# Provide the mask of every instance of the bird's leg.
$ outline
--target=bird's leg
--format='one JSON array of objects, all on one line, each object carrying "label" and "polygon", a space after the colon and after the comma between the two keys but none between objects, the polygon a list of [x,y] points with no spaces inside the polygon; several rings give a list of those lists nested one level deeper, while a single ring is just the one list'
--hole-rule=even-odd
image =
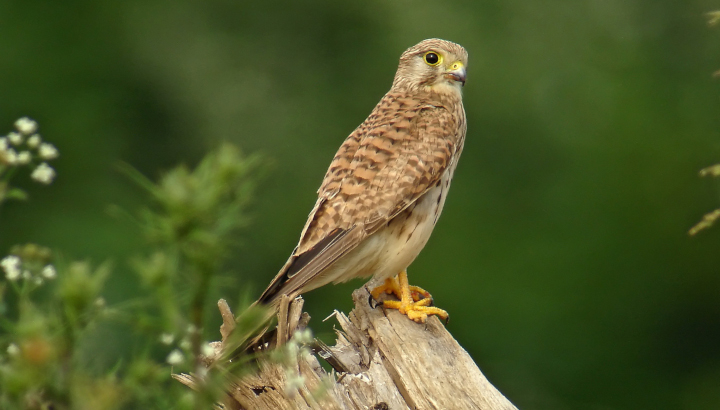
[{"label": "bird's leg", "polygon": [[[402,299],[402,292],[398,280],[398,276],[386,279],[384,284],[377,287],[372,290],[371,295],[375,300],[378,300],[381,294],[386,293],[395,295],[398,299]],[[432,299],[431,294],[425,290],[417,286],[408,285],[412,299],[416,302],[422,299]],[[431,301],[429,305],[433,305]]]},{"label": "bird's leg", "polygon": [[448,313],[441,309],[431,306],[433,301],[431,295],[423,289],[418,287],[409,285],[406,271],[402,271],[394,278],[386,279],[385,283],[372,290],[371,295],[377,300],[382,293],[394,294],[401,301],[383,301],[383,307],[391,309],[397,309],[401,313],[418,323],[425,323],[428,315],[437,315],[442,319],[447,321],[449,317]]}]

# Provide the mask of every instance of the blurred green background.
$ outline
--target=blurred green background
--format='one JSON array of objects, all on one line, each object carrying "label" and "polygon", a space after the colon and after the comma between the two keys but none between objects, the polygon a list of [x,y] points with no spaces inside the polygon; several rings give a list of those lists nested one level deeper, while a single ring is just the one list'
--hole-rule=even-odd
[{"label": "blurred green background", "polygon": [[[39,242],[73,257],[117,262],[107,297],[109,304],[128,298],[137,288],[126,259],[144,249],[136,227],[107,215],[109,203],[133,210],[147,199],[114,165],[126,161],[153,178],[180,162],[192,165],[223,139],[239,144],[246,152],[262,152],[273,164],[253,208],[254,224],[245,232],[230,273],[234,280],[215,292],[236,303],[246,291],[257,297],[293,249],[323,175],[338,145],[365,117],[390,86],[400,53],[424,38],[439,37],[463,44],[471,54],[464,100],[469,122],[466,145],[443,216],[430,242],[410,270],[411,282],[431,290],[438,305],[451,312],[450,330],[496,386],[521,409],[720,409],[720,226],[690,239],[686,230],[720,203],[717,181],[698,179],[698,169],[720,161],[720,86],[710,75],[720,67],[720,29],[708,28],[705,13],[719,7],[711,1],[528,0],[391,2],[177,0],[81,1],[6,0],[0,3],[0,121],[6,133],[18,117],[27,115],[39,121],[42,135],[59,148],[58,179],[50,188],[32,186],[30,203],[8,203],[0,214],[0,255],[16,243]],[[329,337],[332,324],[319,322],[334,309],[349,310],[354,284],[321,289],[306,295],[313,328]],[[123,343],[121,339],[98,343],[98,349]]]}]

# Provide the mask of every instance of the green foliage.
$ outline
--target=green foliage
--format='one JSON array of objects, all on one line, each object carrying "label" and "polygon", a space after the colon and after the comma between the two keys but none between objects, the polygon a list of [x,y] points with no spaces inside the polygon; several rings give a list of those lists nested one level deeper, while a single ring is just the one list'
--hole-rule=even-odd
[{"label": "green foliage", "polygon": [[[0,124],[9,124],[27,112],[41,121],[43,134],[61,149],[57,181],[48,187],[25,180],[31,168],[20,168],[11,181],[30,195],[31,202],[5,201],[0,212],[0,253],[7,254],[15,243],[37,242],[96,263],[113,256],[114,267],[104,294],[109,306],[124,308],[112,318],[127,325],[140,319],[126,312],[128,298],[150,309],[147,294],[124,262],[136,254],[149,259],[157,250],[148,247],[135,226],[106,216],[108,202],[133,210],[148,202],[144,194],[111,167],[123,160],[153,179],[179,162],[194,164],[221,139],[231,141],[249,152],[266,152],[278,165],[253,205],[253,229],[245,230],[230,263],[213,296],[258,295],[285,262],[314,203],[321,178],[340,143],[363,120],[390,85],[400,52],[424,38],[438,37],[459,42],[469,51],[468,81],[463,91],[468,123],[468,137],[443,214],[429,242],[409,271],[411,281],[431,291],[438,306],[452,313],[449,329],[496,386],[521,409],[720,409],[720,276],[718,272],[719,228],[688,239],[687,228],[718,205],[717,178],[697,179],[697,170],[718,161],[719,80],[709,75],[720,67],[718,26],[708,29],[705,13],[719,7],[704,0],[550,1],[312,1],[308,2],[174,1],[144,0],[123,2],[0,1],[4,37],[0,36],[2,90]],[[349,294],[359,283],[323,287],[305,295],[308,312],[316,319],[353,306]],[[106,350],[133,357],[139,349],[134,333],[122,327],[118,330],[97,329],[99,342],[87,348],[101,364]],[[175,346],[162,346],[145,353],[161,363]],[[313,325],[314,330],[333,336],[330,321]],[[158,326],[156,317],[141,316],[149,333]],[[188,304],[188,290],[170,294]]]},{"label": "green foliage", "polygon": [[[710,228],[720,217],[720,209],[716,209],[711,212],[705,214],[700,222],[696,223],[689,231],[689,235],[695,235],[701,231]],[[720,164],[716,164],[700,170],[699,175],[702,177],[707,176],[716,177],[720,177]],[[706,13],[708,18],[708,25],[715,26],[720,22],[720,11],[715,11]],[[717,77],[720,73],[720,71],[716,71],[713,76]]]},{"label": "green foliage", "polygon": [[[214,152],[207,155],[193,171],[184,166],[180,166],[166,173],[156,185],[129,166],[123,166],[124,171],[149,193],[155,205],[141,210],[138,222],[149,244],[156,250],[146,256],[136,258],[133,264],[145,288],[154,290],[163,315],[163,322],[177,328],[183,326],[183,315],[176,301],[177,296],[186,294],[185,289],[194,290],[194,294],[190,296],[192,325],[199,329],[203,319],[204,300],[209,286],[209,280],[220,271],[230,250],[236,245],[233,240],[237,231],[248,223],[245,211],[255,188],[255,179],[249,177],[252,173],[256,179],[260,166],[260,157],[254,156],[243,158],[238,149],[229,144],[223,144]],[[193,352],[199,352],[198,339],[194,339]]]},{"label": "green foliage", "polygon": [[[246,211],[253,194],[262,161],[258,156],[245,157],[231,144],[223,144],[192,169],[182,165],[170,170],[156,184],[128,166],[122,167],[149,195],[152,203],[141,210],[134,220],[147,240],[146,253],[133,257],[131,264],[140,281],[142,292],[130,299],[109,306],[103,297],[108,281],[118,273],[110,262],[95,264],[88,261],[64,262],[48,248],[33,244],[14,246],[0,264],[4,279],[0,283],[0,325],[0,409],[130,409],[209,408],[217,399],[231,370],[217,365],[209,375],[202,358],[212,352],[205,338],[205,309],[215,304],[207,298],[214,280],[225,267],[226,258],[236,244],[232,238],[249,222]],[[109,366],[94,364],[93,351],[87,346],[97,343],[101,328],[126,326],[131,333],[133,346],[129,355],[105,349],[104,354],[109,357]],[[257,309],[249,309],[240,314],[233,340],[241,344],[261,329],[266,314]],[[170,372],[190,372],[207,376],[194,393],[171,379]],[[1,174],[7,187],[10,180],[8,174]]]},{"label": "green foliage", "polygon": [[0,137],[0,207],[6,200],[24,200],[28,198],[25,191],[19,188],[10,186],[9,181],[19,169],[33,167],[30,177],[41,184],[50,184],[56,176],[55,170],[43,161],[50,161],[55,159],[60,155],[53,145],[43,141],[40,135],[36,133],[38,129],[38,123],[26,116],[15,121],[15,130],[4,136]]},{"label": "green foliage", "polygon": [[[720,217],[720,209],[716,209],[704,215],[701,221],[695,224],[689,231],[689,235],[695,235],[701,231],[710,228]],[[700,171],[700,176],[709,176],[716,177],[720,176],[720,164],[715,164],[715,165],[705,168]],[[715,18],[720,18],[716,16]]]},{"label": "green foliage", "polygon": [[[17,257],[20,261],[21,277],[8,280],[9,266],[5,266],[5,284],[12,290],[3,301],[4,307],[10,314],[2,318],[2,329],[0,343],[5,350],[0,363],[0,409],[33,409],[56,408],[60,409],[81,408],[116,408],[121,387],[111,374],[100,380],[94,380],[85,370],[77,365],[84,352],[79,348],[79,341],[86,336],[91,326],[106,317],[107,312],[101,291],[110,271],[107,264],[94,269],[86,262],[74,262],[56,272],[53,265],[47,264],[51,259],[50,250],[32,244],[13,248],[10,258]],[[101,407],[88,407],[74,403],[83,403],[85,394],[91,392],[93,403]]]},{"label": "green foliage", "polygon": [[249,178],[250,174],[257,171],[261,159],[257,156],[243,158],[237,148],[230,144],[223,144],[220,148],[205,157],[195,170],[190,170],[185,166],[180,166],[165,174],[157,185],[148,180],[138,173],[127,167],[125,169],[139,185],[143,186],[157,203],[159,211],[145,209],[142,213],[142,221],[145,233],[150,242],[160,246],[175,246],[186,257],[201,265],[217,265],[233,243],[220,240],[221,238],[228,239],[238,229],[246,225],[248,221],[244,213],[255,187],[255,180]]}]

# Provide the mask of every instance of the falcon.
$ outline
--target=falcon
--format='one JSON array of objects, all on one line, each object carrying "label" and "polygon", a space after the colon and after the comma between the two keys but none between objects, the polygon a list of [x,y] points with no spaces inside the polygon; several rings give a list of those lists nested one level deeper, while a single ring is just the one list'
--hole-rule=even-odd
[{"label": "falcon", "polygon": [[382,293],[394,294],[400,301],[384,300],[383,306],[400,312],[418,323],[424,323],[431,314],[447,320],[448,313],[432,305],[431,295],[421,288],[408,285],[406,270],[426,244],[442,211],[456,166],[461,154],[466,133],[466,121],[461,92],[466,80],[467,52],[461,45],[439,39],[427,39],[408,49],[401,55],[392,86],[364,122],[347,137],[334,157],[318,191],[318,198],[301,233],[299,243],[288,260],[259,299],[260,304],[277,305],[284,294],[291,298],[330,283],[340,283],[356,278],[374,277],[374,283],[383,283],[370,293],[377,300]]}]

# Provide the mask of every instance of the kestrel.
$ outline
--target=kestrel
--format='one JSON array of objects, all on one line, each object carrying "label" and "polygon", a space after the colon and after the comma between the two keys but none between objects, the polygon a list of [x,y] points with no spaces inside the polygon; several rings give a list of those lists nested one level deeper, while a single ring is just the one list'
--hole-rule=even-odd
[{"label": "kestrel", "polygon": [[466,132],[466,118],[462,102],[462,88],[466,80],[467,52],[461,45],[439,39],[427,39],[403,52],[390,92],[383,97],[365,121],[347,137],[335,156],[318,191],[318,199],[307,220],[298,244],[289,259],[259,299],[259,303],[276,304],[283,294],[291,298],[324,285],[372,276],[384,284],[371,292],[376,299],[384,292],[394,293],[401,301],[384,301],[384,307],[397,309],[414,321],[424,323],[430,314],[447,319],[447,312],[430,305],[432,300],[425,290],[408,285],[406,270],[426,244],[440,215],[462,150]]}]

